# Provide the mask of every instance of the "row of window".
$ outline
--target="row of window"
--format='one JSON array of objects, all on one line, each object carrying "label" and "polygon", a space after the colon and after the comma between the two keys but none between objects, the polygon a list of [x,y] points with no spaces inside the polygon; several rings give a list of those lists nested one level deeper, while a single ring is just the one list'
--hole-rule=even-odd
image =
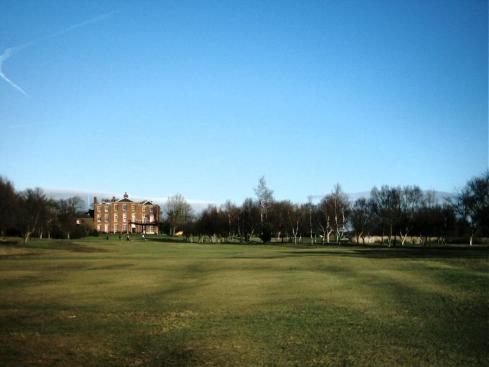
[{"label": "row of window", "polygon": [[[152,226],[149,226],[149,229],[146,231],[149,233],[153,233],[156,227]],[[116,224],[114,224],[114,226],[112,230],[114,233],[119,231],[118,229],[118,225]],[[121,230],[122,232],[126,232],[127,230],[127,225],[125,224],[123,224]],[[104,227],[104,232],[109,232],[109,228],[108,224],[105,224]],[[97,226],[97,230],[100,231],[102,230],[102,227],[99,223]],[[134,224],[133,226],[132,224],[132,228],[135,228]]]},{"label": "row of window", "polygon": [[[114,217],[114,222],[118,222],[118,220],[119,218],[117,213],[115,213],[113,219]],[[102,220],[102,216],[99,214],[97,214],[97,222],[101,222]],[[127,222],[127,215],[125,214],[123,214],[122,219],[123,222]],[[131,221],[135,222],[136,220],[136,216],[137,215],[133,214],[131,216]],[[109,222],[109,215],[107,214],[106,213],[104,222]],[[149,220],[150,222],[154,221],[154,216],[150,215],[152,216],[149,216]],[[145,223],[146,222],[147,216],[143,216],[142,219]]]},{"label": "row of window", "polygon": [[[103,205],[101,206],[97,206],[97,213],[101,212],[101,210],[102,206],[103,206],[105,214],[109,212],[109,206],[107,205]],[[123,212],[127,212],[127,204],[123,204],[122,206],[122,210]],[[153,214],[154,210],[152,206],[151,206],[147,208],[149,212],[149,214]],[[131,212],[134,213],[136,212],[136,208],[135,205],[131,205]],[[118,211],[118,206],[116,203],[114,206],[114,211]],[[145,211],[146,207],[143,206],[142,209],[143,213]]]}]

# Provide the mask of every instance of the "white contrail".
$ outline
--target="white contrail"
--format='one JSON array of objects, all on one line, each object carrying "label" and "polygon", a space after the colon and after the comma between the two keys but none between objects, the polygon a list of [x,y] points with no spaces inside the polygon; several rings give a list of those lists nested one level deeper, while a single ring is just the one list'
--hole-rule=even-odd
[{"label": "white contrail", "polygon": [[89,24],[97,22],[109,17],[118,12],[119,11],[112,11],[95,17],[76,24],[70,26],[58,32],[52,34],[44,38],[50,38],[59,36],[74,30],[81,27],[85,26]]},{"label": "white contrail", "polygon": [[12,53],[18,48],[8,48],[4,50],[4,51],[0,56],[0,77],[3,79],[14,88],[24,95],[24,96],[29,97],[29,95],[18,85],[11,80],[4,74],[3,69],[3,63],[12,56]]},{"label": "white contrail", "polygon": [[92,23],[100,21],[118,12],[119,11],[112,11],[95,17],[76,24],[70,26],[60,31],[39,39],[27,43],[22,45],[5,49],[0,56],[0,77],[3,79],[14,88],[25,96],[30,97],[19,85],[15,83],[7,77],[3,71],[3,63],[16,53],[18,51],[22,49],[32,45],[37,42],[50,38],[56,37]]}]

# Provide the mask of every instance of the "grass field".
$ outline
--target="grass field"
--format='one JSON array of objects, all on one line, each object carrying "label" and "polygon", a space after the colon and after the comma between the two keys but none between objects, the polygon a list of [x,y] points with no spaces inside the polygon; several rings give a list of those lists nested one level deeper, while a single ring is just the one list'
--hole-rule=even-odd
[{"label": "grass field", "polygon": [[489,365],[489,249],[393,249],[349,247],[310,248],[287,246],[197,245],[134,241],[86,239],[77,241],[34,241],[27,246],[4,243],[0,245],[0,366],[178,366],[182,365],[237,366],[471,366]]}]

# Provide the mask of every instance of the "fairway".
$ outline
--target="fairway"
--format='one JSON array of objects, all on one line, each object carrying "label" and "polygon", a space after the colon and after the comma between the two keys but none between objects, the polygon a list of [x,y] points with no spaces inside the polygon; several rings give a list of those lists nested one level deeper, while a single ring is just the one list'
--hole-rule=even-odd
[{"label": "fairway", "polygon": [[488,365],[489,305],[488,293],[489,267],[487,248],[469,249],[404,249],[341,247],[206,245],[155,242],[85,239],[73,241],[33,241],[27,246],[4,243],[0,245],[0,366],[179,366],[183,365],[234,366],[474,366]]}]

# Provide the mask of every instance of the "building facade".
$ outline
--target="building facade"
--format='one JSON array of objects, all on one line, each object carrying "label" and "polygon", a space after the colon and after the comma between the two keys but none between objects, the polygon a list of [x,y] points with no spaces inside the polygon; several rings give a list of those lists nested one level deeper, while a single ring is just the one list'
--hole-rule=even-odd
[{"label": "building facade", "polygon": [[134,202],[128,198],[128,194],[124,193],[123,199],[117,200],[115,198],[98,203],[96,198],[94,198],[94,227],[97,231],[107,233],[135,233],[158,234],[158,225],[160,213],[160,207],[149,201]]}]

